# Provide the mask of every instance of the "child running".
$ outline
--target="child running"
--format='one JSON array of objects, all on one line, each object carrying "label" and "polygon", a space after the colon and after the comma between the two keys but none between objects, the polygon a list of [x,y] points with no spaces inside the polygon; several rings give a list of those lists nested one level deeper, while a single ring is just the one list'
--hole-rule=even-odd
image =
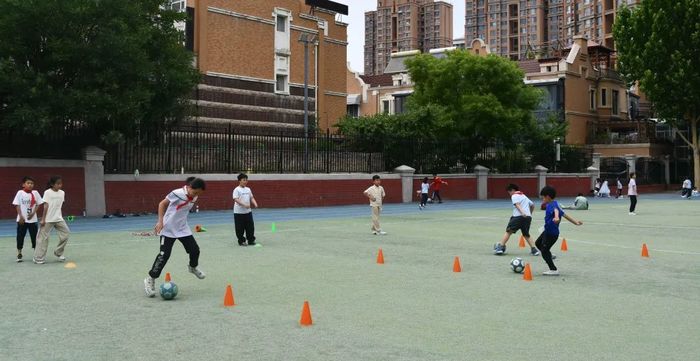
[{"label": "child running", "polygon": [[43,202],[42,198],[38,192],[34,190],[34,180],[30,177],[24,177],[22,180],[22,190],[18,191],[12,203],[15,207],[17,212],[17,234],[16,238],[17,254],[16,262],[22,262],[23,258],[22,251],[27,231],[29,232],[33,250],[36,249],[36,242],[38,230],[38,221],[37,212],[39,207]]},{"label": "child running", "polygon": [[421,189],[417,191],[420,197],[420,202],[419,209],[422,210],[426,207],[427,204],[430,185],[428,177],[424,177],[423,181],[421,184]]},{"label": "child running", "polygon": [[44,193],[43,200],[44,204],[43,211],[43,215],[40,223],[41,227],[36,248],[34,253],[33,262],[36,264],[44,264],[47,251],[50,232],[54,228],[58,231],[59,243],[54,251],[54,254],[60,262],[65,261],[64,251],[70,234],[70,231],[62,216],[62,206],[65,200],[65,194],[62,189],[63,183],[61,176],[52,176],[49,181],[48,188]]},{"label": "child running", "polygon": [[204,193],[206,187],[205,181],[200,178],[195,178],[182,188],[171,191],[158,205],[158,221],[155,227],[156,234],[160,235],[160,250],[148,275],[144,280],[145,292],[148,297],[156,296],[155,279],[159,278],[170,256],[175,241],[180,240],[189,256],[189,263],[188,270],[198,278],[203,279],[207,276],[198,267],[198,262],[200,251],[197,243],[187,222],[189,211],[194,205],[200,195]]},{"label": "child running", "polygon": [[239,186],[235,188],[233,192],[234,208],[234,218],[235,230],[239,246],[256,246],[254,232],[255,231],[252,211],[252,207],[258,208],[257,203],[250,188],[247,187],[248,177],[245,173],[240,173],[237,178],[239,182]]},{"label": "child running", "polygon": [[431,186],[433,189],[433,193],[432,198],[433,200],[437,199],[439,204],[443,203],[442,200],[440,192],[442,184],[443,185],[447,185],[449,184],[445,181],[435,173],[433,175],[433,180]]},{"label": "child running", "polygon": [[494,255],[502,255],[506,254],[506,244],[512,234],[520,230],[524,238],[529,245],[533,256],[538,256],[540,253],[533,243],[529,232],[532,219],[532,213],[534,209],[534,203],[520,191],[518,186],[514,184],[509,184],[506,189],[508,193],[511,197],[511,201],[514,207],[513,214],[508,223],[505,234],[501,241],[494,245]]},{"label": "child running", "polygon": [[364,191],[364,195],[369,198],[370,204],[372,211],[372,227],[371,227],[373,235],[387,235],[381,228],[379,219],[382,209],[383,199],[385,198],[386,194],[383,187],[381,185],[381,179],[379,175],[374,175],[372,178],[374,184]]},{"label": "child running", "polygon": [[540,193],[544,204],[546,204],[544,230],[536,241],[536,246],[541,252],[543,258],[549,267],[548,271],[543,272],[543,275],[550,276],[557,276],[560,274],[553,262],[551,251],[552,246],[556,243],[559,237],[559,226],[561,221],[561,217],[578,226],[582,225],[582,222],[574,219],[565,213],[555,200],[556,196],[556,190],[550,186],[545,186]]}]

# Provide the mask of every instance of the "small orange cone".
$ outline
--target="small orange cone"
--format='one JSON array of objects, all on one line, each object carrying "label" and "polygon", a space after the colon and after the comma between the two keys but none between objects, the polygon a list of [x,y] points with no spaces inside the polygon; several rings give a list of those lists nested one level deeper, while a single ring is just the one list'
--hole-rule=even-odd
[{"label": "small orange cone", "polygon": [[526,247],[525,242],[525,240],[523,236],[521,234],[519,241],[519,248],[524,248]]},{"label": "small orange cone", "polygon": [[523,280],[528,281],[532,281],[532,277],[531,268],[529,263],[528,262],[525,266],[525,268],[523,274]]},{"label": "small orange cone", "polygon": [[648,249],[646,243],[643,243],[641,254],[642,257],[644,257],[648,258],[649,256]]},{"label": "small orange cone", "polygon": [[195,232],[207,232],[206,228],[200,225],[196,225],[195,228]]},{"label": "small orange cone", "polygon": [[300,321],[300,325],[303,326],[311,326],[313,322],[312,323],[312,319],[309,305],[308,301],[304,301],[301,317]]},{"label": "small orange cone", "polygon": [[458,273],[462,271],[460,262],[459,257],[456,256],[454,260],[453,268],[453,272],[454,272]]},{"label": "small orange cone", "polygon": [[564,238],[562,243],[561,246],[561,251],[564,252],[568,251],[568,247],[566,239]]},{"label": "small orange cone", "polygon": [[382,249],[380,248],[378,252],[377,259],[377,264],[384,264],[384,258]]},{"label": "small orange cone", "polygon": [[169,272],[167,272],[165,276],[165,282],[171,282],[171,276]]},{"label": "small orange cone", "polygon": [[230,307],[235,306],[234,296],[233,295],[232,286],[229,284],[226,289],[224,300],[224,306],[226,307]]}]

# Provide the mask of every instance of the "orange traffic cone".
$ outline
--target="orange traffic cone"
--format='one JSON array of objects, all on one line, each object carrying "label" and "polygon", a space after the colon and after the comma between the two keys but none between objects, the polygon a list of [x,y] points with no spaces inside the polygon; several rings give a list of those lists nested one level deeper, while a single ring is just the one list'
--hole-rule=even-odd
[{"label": "orange traffic cone", "polygon": [[167,272],[165,276],[165,282],[171,282],[171,276],[169,272]]},{"label": "orange traffic cone", "polygon": [[453,268],[453,272],[455,272],[457,273],[462,271],[460,262],[459,257],[456,256],[454,260]]},{"label": "orange traffic cone", "polygon": [[303,326],[311,326],[313,322],[312,323],[312,319],[309,305],[308,301],[304,301],[301,317],[300,321],[300,325]]},{"label": "orange traffic cone", "polygon": [[207,232],[206,228],[200,225],[196,225],[195,228],[195,232]]},{"label": "orange traffic cone", "polygon": [[519,248],[525,248],[526,246],[524,237],[521,234],[519,241]]},{"label": "orange traffic cone", "polygon": [[233,295],[232,286],[229,284],[226,289],[224,300],[224,306],[226,307],[230,307],[235,306],[234,296]]},{"label": "orange traffic cone", "polygon": [[378,252],[377,259],[377,264],[384,264],[384,258],[382,249],[380,248]]},{"label": "orange traffic cone", "polygon": [[648,258],[649,256],[648,249],[646,243],[643,243],[641,254],[642,257],[644,257]]},{"label": "orange traffic cone", "polygon": [[566,239],[564,238],[561,245],[561,251],[564,252],[568,251],[568,247]]},{"label": "orange traffic cone", "polygon": [[532,281],[533,278],[532,277],[531,268],[529,263],[528,262],[525,266],[525,267],[523,275],[523,280],[528,281]]}]

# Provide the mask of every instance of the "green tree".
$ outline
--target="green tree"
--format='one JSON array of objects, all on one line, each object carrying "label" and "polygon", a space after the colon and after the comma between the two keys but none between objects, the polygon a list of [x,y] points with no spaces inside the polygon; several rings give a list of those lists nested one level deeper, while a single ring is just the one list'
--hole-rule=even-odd
[{"label": "green tree", "polygon": [[437,58],[425,53],[406,61],[415,89],[409,100],[409,109],[413,111],[427,107],[431,107],[432,113],[441,118],[435,122],[453,130],[452,136],[463,138],[471,148],[477,151],[496,141],[507,142],[517,140],[522,131],[532,124],[534,111],[541,99],[541,92],[534,88],[523,83],[524,73],[520,70],[515,62],[493,55],[482,57],[476,56],[464,51],[448,52],[446,58]]},{"label": "green tree", "polygon": [[698,126],[700,116],[700,0],[645,0],[633,9],[623,8],[619,13],[614,28],[620,71],[628,82],[638,81],[640,88],[653,104],[658,115],[676,126],[686,123],[690,129],[690,137],[679,135],[692,149],[694,164],[694,176],[695,184],[700,184],[700,146],[698,142]]},{"label": "green tree", "polygon": [[0,126],[28,133],[41,134],[59,128],[68,122],[76,122],[96,130],[107,141],[135,134],[137,130],[158,127],[179,121],[188,114],[189,103],[187,97],[199,79],[199,74],[192,66],[193,55],[183,47],[184,35],[175,29],[174,23],[185,19],[185,15],[164,8],[170,1],[160,0],[116,1],[84,0],[0,0],[0,106]]}]

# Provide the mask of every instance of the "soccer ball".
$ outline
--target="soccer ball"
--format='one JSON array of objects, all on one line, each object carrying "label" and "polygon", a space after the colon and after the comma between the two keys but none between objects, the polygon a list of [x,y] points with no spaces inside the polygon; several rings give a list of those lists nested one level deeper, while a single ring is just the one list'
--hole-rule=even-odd
[{"label": "soccer ball", "polygon": [[160,285],[160,294],[162,298],[166,300],[170,300],[174,299],[177,295],[178,293],[178,289],[177,285],[173,282],[166,282]]},{"label": "soccer ball", "polygon": [[522,273],[524,269],[525,266],[523,260],[520,258],[515,258],[510,261],[510,263],[511,269],[516,273]]}]

